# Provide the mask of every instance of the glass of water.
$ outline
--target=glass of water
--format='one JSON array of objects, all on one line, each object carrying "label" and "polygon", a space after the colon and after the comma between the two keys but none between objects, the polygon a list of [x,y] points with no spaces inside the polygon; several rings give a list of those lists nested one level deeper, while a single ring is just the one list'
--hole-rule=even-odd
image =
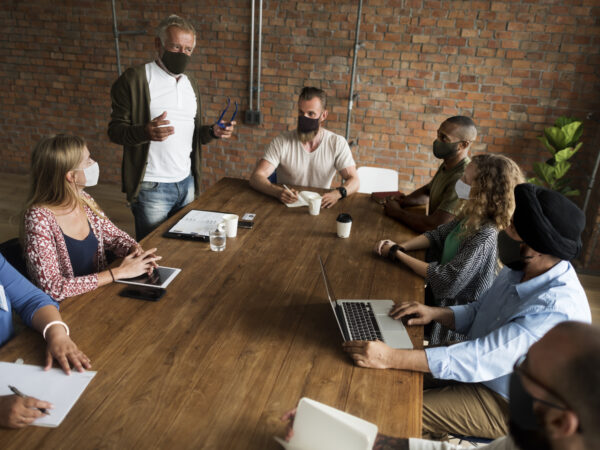
[{"label": "glass of water", "polygon": [[210,244],[210,248],[212,251],[219,252],[224,251],[226,247],[226,233],[224,225],[220,224],[217,228],[209,233]]}]

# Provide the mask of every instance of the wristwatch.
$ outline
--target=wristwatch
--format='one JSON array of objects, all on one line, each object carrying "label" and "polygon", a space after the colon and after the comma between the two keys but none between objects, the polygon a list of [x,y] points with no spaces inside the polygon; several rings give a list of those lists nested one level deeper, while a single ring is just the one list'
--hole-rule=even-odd
[{"label": "wristwatch", "polygon": [[342,199],[346,197],[347,196],[347,192],[345,188],[346,187],[341,186],[336,188],[340,193]]}]

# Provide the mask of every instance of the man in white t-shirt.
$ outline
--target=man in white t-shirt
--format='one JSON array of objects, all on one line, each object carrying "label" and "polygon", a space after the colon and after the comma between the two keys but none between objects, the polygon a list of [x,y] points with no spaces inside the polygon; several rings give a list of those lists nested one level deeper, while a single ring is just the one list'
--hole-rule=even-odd
[{"label": "man in white t-shirt", "polygon": [[155,39],[156,59],[149,63],[128,69],[115,82],[111,90],[112,109],[108,132],[111,141],[124,146],[122,172],[123,188],[135,218],[136,237],[139,241],[166,219],[174,214],[190,202],[199,191],[201,170],[201,145],[210,143],[213,139],[230,138],[236,122],[221,122],[203,126],[200,92],[196,80],[185,70],[196,45],[196,33],[190,22],[176,15],[172,15],[160,22]]},{"label": "man in white t-shirt", "polygon": [[[348,144],[344,137],[331,132],[321,126],[329,114],[326,108],[326,95],[323,90],[313,87],[304,87],[300,94],[298,102],[298,120],[297,129],[283,133],[272,141],[267,148],[263,157],[258,163],[250,179],[250,184],[254,189],[277,198],[284,203],[291,203],[297,200],[297,192],[293,189],[286,189],[285,185],[293,185],[322,188],[329,188],[337,171],[345,181],[343,185],[323,195],[322,206],[327,208],[332,206],[339,200],[358,191],[359,181],[354,161]],[[276,171],[278,185],[270,182],[269,177]]]}]

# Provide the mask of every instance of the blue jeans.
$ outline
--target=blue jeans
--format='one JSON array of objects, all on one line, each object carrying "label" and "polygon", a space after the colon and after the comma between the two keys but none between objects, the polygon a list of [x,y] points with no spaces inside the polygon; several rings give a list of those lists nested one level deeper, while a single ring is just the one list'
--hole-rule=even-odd
[{"label": "blue jeans", "polygon": [[135,201],[131,203],[131,209],[134,215],[136,236],[138,242],[160,225],[165,220],[175,214],[194,199],[194,180],[192,175],[190,175],[182,181],[174,183],[142,182],[138,197]]}]

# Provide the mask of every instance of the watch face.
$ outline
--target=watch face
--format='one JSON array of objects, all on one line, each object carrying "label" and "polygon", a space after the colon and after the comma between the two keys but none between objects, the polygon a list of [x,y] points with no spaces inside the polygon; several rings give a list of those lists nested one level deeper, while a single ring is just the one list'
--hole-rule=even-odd
[{"label": "watch face", "polygon": [[347,194],[347,192],[345,188],[343,187],[338,187],[338,189],[339,191],[342,196],[342,198],[345,198]]}]

